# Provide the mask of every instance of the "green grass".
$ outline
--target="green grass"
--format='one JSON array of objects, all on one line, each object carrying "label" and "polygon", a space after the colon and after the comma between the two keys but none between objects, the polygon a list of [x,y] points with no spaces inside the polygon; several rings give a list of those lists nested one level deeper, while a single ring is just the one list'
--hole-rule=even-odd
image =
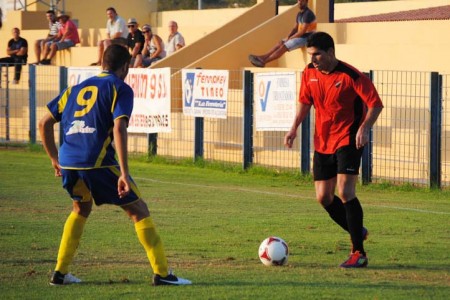
[{"label": "green grass", "polygon": [[[447,299],[450,293],[450,257],[450,192],[383,185],[358,186],[358,195],[365,210],[365,224],[371,232],[365,245],[369,256],[369,268],[359,270],[342,270],[337,267],[347,257],[349,250],[349,237],[330,220],[324,210],[315,202],[313,185],[309,178],[263,171],[257,169],[245,172],[215,168],[147,162],[137,159],[131,161],[131,171],[147,202],[164,243],[169,261],[176,274],[192,280],[194,285],[185,287],[153,287],[149,284],[152,273],[143,250],[137,240],[132,223],[119,208],[110,206],[94,207],[70,272],[83,279],[84,284],[61,287],[49,287],[48,281],[55,262],[62,226],[71,209],[71,201],[61,187],[60,179],[54,177],[49,160],[41,151],[0,150],[0,294],[2,299]],[[265,267],[259,261],[257,254],[259,243],[269,235],[278,235],[287,241],[291,252],[288,265],[281,267]]]}]

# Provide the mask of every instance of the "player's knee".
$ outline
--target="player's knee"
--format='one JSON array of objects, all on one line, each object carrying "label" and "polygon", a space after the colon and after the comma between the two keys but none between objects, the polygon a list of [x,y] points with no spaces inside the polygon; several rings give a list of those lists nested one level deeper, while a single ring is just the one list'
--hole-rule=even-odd
[{"label": "player's knee", "polygon": [[86,218],[88,218],[92,210],[92,201],[86,202],[82,202],[74,201],[73,203],[73,207],[72,211]]},{"label": "player's knee", "polygon": [[325,207],[331,204],[334,198],[334,195],[331,195],[323,193],[317,193],[316,195],[316,199],[320,205],[321,204],[324,208]]},{"label": "player's knee", "polygon": [[338,196],[344,203],[349,201],[355,198],[356,196],[354,191],[349,191],[343,190],[345,191],[338,191]]}]

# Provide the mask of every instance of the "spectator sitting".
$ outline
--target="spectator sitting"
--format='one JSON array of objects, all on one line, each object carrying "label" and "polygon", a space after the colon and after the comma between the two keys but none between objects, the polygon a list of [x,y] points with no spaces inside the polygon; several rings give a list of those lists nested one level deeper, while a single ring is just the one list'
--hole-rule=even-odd
[{"label": "spectator sitting", "polygon": [[106,10],[106,14],[108,19],[106,25],[106,39],[99,41],[98,46],[98,58],[97,62],[92,63],[91,66],[100,66],[104,52],[107,47],[112,44],[121,44],[125,46],[127,45],[127,36],[128,34],[126,21],[121,17],[117,13],[114,7],[108,7]]},{"label": "spectator sitting", "polygon": [[21,74],[22,66],[27,63],[28,51],[28,44],[26,39],[20,37],[20,30],[17,28],[13,28],[12,31],[13,38],[9,40],[7,47],[7,53],[9,57],[0,58],[0,81],[1,79],[2,64],[6,64],[6,66],[15,66],[14,79],[13,84],[18,84],[20,79]]},{"label": "spectator sitting", "polygon": [[42,39],[39,39],[35,41],[34,49],[37,60],[38,61],[33,64],[39,64],[41,60],[41,52],[44,50],[45,44],[54,41],[58,34],[59,30],[61,26],[59,22],[57,21],[55,13],[53,10],[48,10],[46,13],[46,17],[48,21],[49,27],[49,32],[46,38]]},{"label": "spectator sitting", "polygon": [[168,56],[185,46],[185,41],[183,37],[178,31],[178,27],[177,22],[173,21],[169,21],[169,29],[170,33],[168,39],[168,41],[166,47],[166,51]]},{"label": "spectator sitting", "polygon": [[127,38],[127,45],[132,57],[130,63],[130,67],[137,67],[141,66],[142,62],[142,50],[145,40],[145,39],[142,33],[138,28],[138,24],[136,18],[130,18],[127,23],[128,30],[129,32]]},{"label": "spectator sitting", "polygon": [[64,13],[58,15],[57,20],[61,23],[61,27],[56,38],[52,42],[45,44],[44,53],[44,58],[40,64],[43,65],[50,65],[52,59],[56,54],[57,51],[67,49],[74,46],[80,42],[77,26],[70,20],[70,16]]},{"label": "spectator sitting", "polygon": [[279,58],[288,51],[289,51],[306,46],[307,39],[311,34],[315,32],[317,25],[316,16],[308,7],[308,0],[298,0],[299,12],[296,17],[296,24],[289,34],[288,37],[280,41],[267,53],[259,56],[250,54],[248,58],[253,65],[257,67],[264,67],[266,63],[270,62]]},{"label": "spectator sitting", "polygon": [[166,56],[166,52],[164,48],[164,43],[161,38],[157,35],[152,33],[150,25],[146,24],[142,27],[142,33],[144,34],[145,40],[142,52],[142,67],[149,67],[152,63],[161,59]]}]

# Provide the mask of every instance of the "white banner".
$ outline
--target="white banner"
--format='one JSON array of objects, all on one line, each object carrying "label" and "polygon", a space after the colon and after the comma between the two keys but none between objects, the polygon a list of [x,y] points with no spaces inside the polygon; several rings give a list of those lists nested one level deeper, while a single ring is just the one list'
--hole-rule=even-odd
[{"label": "white banner", "polygon": [[212,70],[190,69],[183,69],[182,72],[183,109],[183,114],[196,117],[206,117],[227,119],[227,114],[228,84],[229,80],[229,72],[225,70]]},{"label": "white banner", "polygon": [[67,70],[68,70],[67,77],[68,86],[72,86],[80,83],[86,79],[97,75],[101,73],[101,67],[68,67]]},{"label": "white banner", "polygon": [[170,68],[155,69],[139,68],[130,68],[125,81],[134,90],[134,106],[128,129],[128,132],[143,133],[171,132],[171,103]]},{"label": "white banner", "polygon": [[296,112],[296,101],[297,97],[296,90],[296,77],[294,72],[290,73],[256,73],[254,77],[254,103],[256,131],[287,131],[291,128]]}]

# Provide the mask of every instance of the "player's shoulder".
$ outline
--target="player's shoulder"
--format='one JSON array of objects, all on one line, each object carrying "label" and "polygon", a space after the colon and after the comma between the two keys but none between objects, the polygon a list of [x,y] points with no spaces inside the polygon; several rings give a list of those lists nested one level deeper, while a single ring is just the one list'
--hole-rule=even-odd
[{"label": "player's shoulder", "polygon": [[353,66],[345,62],[339,61],[338,65],[336,67],[335,71],[337,71],[345,74],[346,75],[347,75],[354,80],[356,80],[361,77],[362,73],[357,69]]}]

